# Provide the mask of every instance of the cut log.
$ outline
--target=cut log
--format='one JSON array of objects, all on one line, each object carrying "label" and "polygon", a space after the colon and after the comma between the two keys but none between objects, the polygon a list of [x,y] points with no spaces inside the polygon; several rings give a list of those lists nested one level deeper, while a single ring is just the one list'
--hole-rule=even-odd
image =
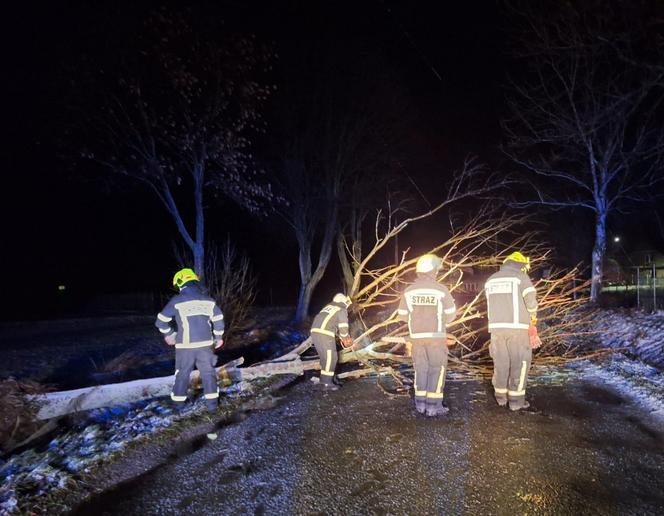
[{"label": "cut log", "polygon": [[[31,396],[31,400],[38,406],[37,419],[46,420],[77,412],[166,396],[170,394],[175,377],[171,376],[152,378],[90,387],[67,391],[53,392]],[[295,350],[271,362],[245,368],[237,367],[243,364],[243,358],[232,361],[216,369],[221,384],[227,386],[240,381],[246,381],[278,375],[302,375],[306,371],[320,368],[318,360],[302,361],[298,356],[312,344],[306,341]],[[191,373],[190,381],[193,385],[200,383],[200,375],[197,370]],[[284,361],[285,356],[295,355],[297,359]]]},{"label": "cut log", "polygon": [[[66,391],[53,392],[34,395],[29,398],[39,407],[36,417],[41,420],[50,419],[72,413],[137,401],[169,395],[174,381],[174,375],[152,378],[119,383],[102,385]],[[226,364],[216,369],[222,383],[233,382],[240,376],[238,366],[243,364],[244,360],[242,357]],[[191,373],[190,382],[198,382],[201,376],[197,370]]]}]

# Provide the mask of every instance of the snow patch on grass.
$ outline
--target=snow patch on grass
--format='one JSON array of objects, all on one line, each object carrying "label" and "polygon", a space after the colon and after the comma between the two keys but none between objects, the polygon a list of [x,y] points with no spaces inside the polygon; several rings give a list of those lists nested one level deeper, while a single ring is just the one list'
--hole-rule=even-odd
[{"label": "snow patch on grass", "polygon": [[202,405],[190,405],[183,411],[177,414],[161,401],[146,401],[133,404],[93,410],[83,421],[77,424],[64,434],[56,437],[40,449],[30,449],[12,456],[6,461],[0,460],[0,515],[9,514],[30,509],[20,504],[22,498],[40,496],[59,488],[63,488],[76,480],[76,475],[89,471],[91,466],[108,459],[114,454],[122,450],[131,442],[170,426],[174,420],[188,415],[201,409]]},{"label": "snow patch on grass", "polygon": [[637,360],[633,360],[622,354],[616,354],[601,361],[583,361],[568,366],[585,378],[595,378],[611,386],[645,410],[651,413],[655,418],[664,423],[664,372],[654,367]]},{"label": "snow patch on grass", "polygon": [[660,311],[649,313],[637,310],[623,309],[600,310],[594,320],[595,328],[598,332],[600,346],[612,348],[622,348],[649,364],[664,369],[664,312]]}]

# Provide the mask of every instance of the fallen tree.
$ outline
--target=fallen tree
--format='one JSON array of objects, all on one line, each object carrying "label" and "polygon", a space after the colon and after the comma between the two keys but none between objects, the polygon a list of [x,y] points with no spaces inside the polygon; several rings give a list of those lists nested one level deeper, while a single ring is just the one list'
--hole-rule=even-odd
[{"label": "fallen tree", "polygon": [[[357,348],[340,352],[339,364],[359,363],[360,369],[343,372],[350,378],[370,375],[389,376],[402,387],[411,384],[408,371],[412,366],[406,339],[406,327],[396,318],[396,307],[402,291],[412,279],[417,257],[406,247],[397,263],[384,255],[388,245],[410,225],[426,220],[448,207],[451,201],[465,198],[463,191],[485,193],[491,190],[485,178],[476,183],[479,171],[467,164],[455,180],[445,200],[433,208],[397,222],[392,211],[377,213],[373,246],[363,253],[361,243],[347,242],[346,248],[353,275],[351,294],[355,318],[360,321],[361,330],[354,340]],[[486,372],[489,361],[483,281],[500,263],[510,250],[519,249],[532,257],[533,267],[543,270],[550,255],[531,232],[522,231],[527,219],[519,215],[508,215],[484,206],[460,225],[455,224],[453,215],[449,213],[449,232],[441,241],[427,250],[442,257],[445,264],[437,280],[447,285],[458,302],[457,319],[447,328],[456,346],[450,356],[453,366],[467,371]],[[559,271],[550,269],[535,282],[540,306],[539,314],[542,348],[536,353],[535,362],[553,363],[589,355],[580,346],[578,337],[587,335],[592,312],[577,310],[584,300],[583,291],[588,284],[578,279],[579,270]],[[30,395],[31,406],[37,407],[34,417],[39,420],[53,419],[71,413],[169,395],[173,382],[173,375],[61,392]],[[303,359],[302,354],[311,347],[311,340],[307,339],[294,349],[277,358],[247,367],[242,367],[242,358],[217,368],[220,384],[226,389],[240,382],[247,382],[276,375],[300,375],[319,368],[318,359]],[[194,388],[199,381],[196,370],[190,379]]]}]

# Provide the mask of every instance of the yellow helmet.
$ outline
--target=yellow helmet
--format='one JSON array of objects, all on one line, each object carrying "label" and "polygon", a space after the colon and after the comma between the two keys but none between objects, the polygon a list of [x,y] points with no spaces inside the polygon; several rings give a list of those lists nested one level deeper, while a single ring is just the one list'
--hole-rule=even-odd
[{"label": "yellow helmet", "polygon": [[530,268],[530,259],[520,252],[516,251],[510,254],[503,262],[504,263],[508,261],[513,261],[519,263],[524,264],[523,270],[524,269],[529,272]]},{"label": "yellow helmet", "polygon": [[338,303],[345,304],[348,308],[352,303],[351,298],[342,293],[336,293],[333,299],[333,302]]},{"label": "yellow helmet", "polygon": [[438,271],[442,266],[442,259],[437,256],[433,254],[425,254],[418,259],[416,266],[416,272],[421,273],[425,273],[433,271]]},{"label": "yellow helmet", "polygon": [[173,280],[173,286],[174,286],[180,289],[187,283],[191,281],[199,281],[199,277],[197,275],[192,269],[188,268],[183,268],[174,275]]}]

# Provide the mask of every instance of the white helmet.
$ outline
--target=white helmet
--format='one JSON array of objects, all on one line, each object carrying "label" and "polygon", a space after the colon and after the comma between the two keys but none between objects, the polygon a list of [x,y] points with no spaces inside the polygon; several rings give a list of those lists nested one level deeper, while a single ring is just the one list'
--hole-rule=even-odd
[{"label": "white helmet", "polygon": [[438,271],[442,266],[442,259],[437,256],[433,254],[425,254],[418,259],[416,266],[416,273],[427,273],[433,271]]},{"label": "white helmet", "polygon": [[352,304],[351,298],[342,293],[336,293],[333,299],[333,302],[337,303],[344,304],[348,307]]}]

